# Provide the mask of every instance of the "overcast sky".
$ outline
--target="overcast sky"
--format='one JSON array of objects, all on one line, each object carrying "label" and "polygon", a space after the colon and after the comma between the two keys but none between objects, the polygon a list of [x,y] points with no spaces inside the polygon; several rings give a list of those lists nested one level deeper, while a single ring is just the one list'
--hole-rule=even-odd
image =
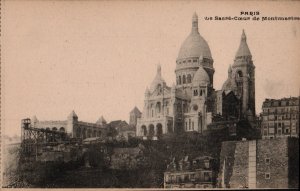
[{"label": "overcast sky", "polygon": [[299,55],[300,37],[300,21],[205,21],[204,16],[239,16],[241,11],[259,11],[261,16],[300,16],[300,2],[264,1],[260,4],[253,2],[232,1],[228,2],[188,1],[128,1],[124,2],[88,1],[3,1],[2,5],[2,48],[1,55],[2,63],[1,74],[2,82],[1,99],[2,127],[6,128],[5,133],[9,135],[20,134],[20,122],[21,118],[36,116],[40,120],[65,120],[70,112],[74,109],[81,121],[95,122],[102,114],[107,121],[120,119],[128,121],[130,111],[136,105],[142,112],[145,88],[151,83],[155,76],[157,64],[161,64],[163,77],[170,87],[175,80],[175,62],[181,45],[190,32],[192,15],[196,11],[199,17],[199,32],[207,41],[211,50],[215,68],[214,81],[214,89],[220,89],[227,76],[227,71],[229,64],[233,64],[234,57],[239,45],[242,29],[245,29],[248,44],[251,51],[256,69],[256,112],[260,113],[262,103],[265,98],[279,98],[299,95],[300,80],[298,76],[300,71]]}]

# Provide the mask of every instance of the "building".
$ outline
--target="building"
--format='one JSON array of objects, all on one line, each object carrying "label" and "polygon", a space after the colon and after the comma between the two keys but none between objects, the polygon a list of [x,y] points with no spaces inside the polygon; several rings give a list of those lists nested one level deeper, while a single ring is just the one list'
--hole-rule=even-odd
[{"label": "building", "polygon": [[83,139],[93,137],[105,137],[107,133],[106,122],[104,118],[100,116],[99,120],[95,123],[91,123],[80,121],[79,122],[77,114],[73,110],[69,115],[66,120],[54,121],[39,121],[35,115],[31,120],[31,127],[34,128],[57,131],[66,132],[70,137],[75,138],[79,138]]},{"label": "building", "polygon": [[213,183],[214,175],[212,166],[213,166],[214,159],[208,156],[194,158],[193,160],[190,160],[188,156],[187,156],[179,161],[175,161],[175,159],[168,165],[167,170],[164,174],[164,188],[213,188]]},{"label": "building", "polygon": [[131,137],[135,137],[136,130],[135,127],[136,126],[130,125],[125,121],[119,120],[114,120],[116,121],[111,121],[107,126],[108,128],[112,128],[115,132],[115,136],[117,140],[127,140]]},{"label": "building", "polygon": [[198,17],[195,12],[192,19],[192,27],[191,32],[181,46],[176,62],[176,67],[175,71],[176,77],[176,83],[171,87],[167,85],[161,74],[161,66],[157,66],[157,73],[149,88],[146,88],[144,106],[142,116],[137,121],[137,128],[136,132],[137,136],[147,139],[156,139],[162,135],[168,133],[190,131],[202,133],[207,130],[207,126],[214,122],[214,116],[219,115],[224,116],[225,119],[233,118],[238,119],[244,118],[251,119],[255,118],[255,67],[252,60],[252,56],[246,41],[246,36],[243,30],[240,43],[232,65],[228,68],[228,79],[225,81],[221,90],[216,91],[213,86],[213,77],[215,70],[213,66],[214,61],[209,47],[207,42],[200,34],[198,28]]},{"label": "building", "polygon": [[134,107],[134,109],[130,112],[129,125],[136,127],[137,123],[137,119],[141,117],[142,114],[140,110],[136,107]]},{"label": "building", "polygon": [[273,99],[266,99],[263,103],[261,116],[262,120],[261,124],[262,138],[273,138],[280,137],[284,136],[299,137],[299,98],[295,97],[289,97],[291,98]]},{"label": "building", "polygon": [[299,188],[299,138],[283,137],[282,138],[272,139],[266,139],[247,141],[248,140],[240,141],[229,141],[223,142],[220,157],[220,165],[218,179],[218,186],[224,188]]}]

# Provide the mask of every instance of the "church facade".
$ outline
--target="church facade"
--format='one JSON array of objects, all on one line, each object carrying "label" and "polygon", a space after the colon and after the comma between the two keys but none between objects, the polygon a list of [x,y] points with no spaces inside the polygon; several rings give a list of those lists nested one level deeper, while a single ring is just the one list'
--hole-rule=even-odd
[{"label": "church facade", "polygon": [[207,42],[200,34],[198,28],[198,17],[195,12],[192,19],[192,31],[182,44],[176,62],[176,67],[175,71],[176,77],[176,85],[168,86],[162,76],[161,71],[161,66],[157,66],[157,73],[149,88],[146,88],[143,112],[141,116],[137,121],[136,131],[136,135],[145,139],[156,139],[164,134],[178,132],[189,132],[187,131],[202,133],[207,129],[208,125],[213,123],[215,118],[222,118],[223,120],[246,118],[250,119],[255,117],[255,67],[252,60],[252,56],[248,46],[246,36],[244,32],[242,33],[240,45],[236,54],[233,64],[229,66],[228,73],[228,79],[225,81],[221,90],[215,90],[213,84],[213,78],[215,70],[213,66],[214,61],[209,47]]}]

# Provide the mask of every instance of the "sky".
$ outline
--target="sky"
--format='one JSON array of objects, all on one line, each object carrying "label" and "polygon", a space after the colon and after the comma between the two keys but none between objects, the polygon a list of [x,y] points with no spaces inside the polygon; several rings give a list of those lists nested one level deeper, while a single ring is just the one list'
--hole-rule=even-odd
[{"label": "sky", "polygon": [[260,16],[300,16],[300,2],[290,1],[286,2],[280,1],[245,2],[239,1],[171,1],[98,1],[15,1],[2,1],[1,42],[1,127],[6,135],[19,135],[21,131],[20,125],[21,119],[36,115],[39,120],[65,120],[71,111],[75,109],[80,121],[95,122],[102,114],[107,121],[120,119],[129,121],[129,112],[136,106],[142,111],[144,100],[144,94],[146,87],[150,85],[155,76],[157,64],[161,64],[163,77],[170,87],[175,81],[175,72],[176,60],[181,45],[191,30],[192,15],[195,11],[199,17],[199,32],[206,40],[211,50],[215,68],[214,81],[214,88],[218,90],[227,78],[228,65],[233,64],[234,57],[239,45],[243,28],[247,36],[247,40],[256,68],[256,112],[260,113],[262,104],[265,98],[279,98],[299,95],[300,85],[299,75],[300,21],[228,21],[204,20],[205,16],[240,16],[240,11],[259,11]]}]

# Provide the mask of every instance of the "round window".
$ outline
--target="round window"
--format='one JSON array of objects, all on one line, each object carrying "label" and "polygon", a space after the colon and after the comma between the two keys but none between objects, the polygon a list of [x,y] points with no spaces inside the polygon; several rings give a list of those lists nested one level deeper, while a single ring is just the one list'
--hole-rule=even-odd
[{"label": "round window", "polygon": [[198,106],[196,104],[194,105],[193,106],[194,111],[197,111],[198,110]]}]

